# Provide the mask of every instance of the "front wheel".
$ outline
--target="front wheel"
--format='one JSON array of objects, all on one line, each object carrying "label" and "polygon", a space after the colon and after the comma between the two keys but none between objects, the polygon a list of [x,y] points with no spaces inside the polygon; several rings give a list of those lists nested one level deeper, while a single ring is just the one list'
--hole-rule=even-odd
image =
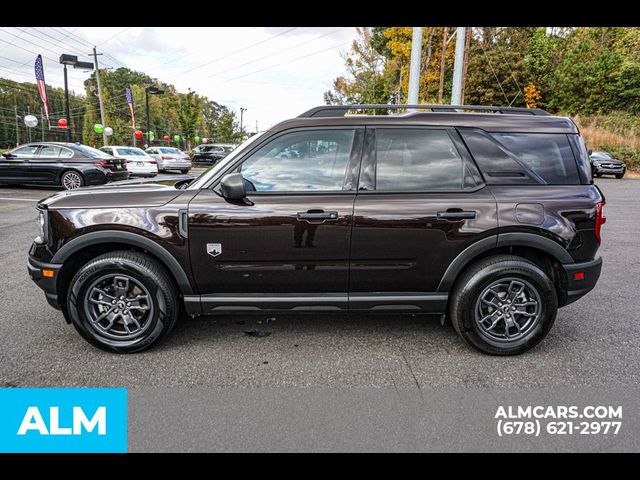
[{"label": "front wheel", "polygon": [[89,342],[102,349],[120,353],[130,353],[140,351],[150,347],[167,335],[174,325],[178,316],[179,308],[177,291],[174,283],[164,268],[155,261],[142,253],[127,251],[117,251],[98,256],[80,269],[72,279],[67,298],[66,309],[70,319],[77,331]]},{"label": "front wheel", "polygon": [[485,353],[496,355],[511,355],[523,353],[537,345],[547,334],[555,321],[558,305],[556,292],[553,284],[545,272],[533,263],[521,257],[509,255],[498,255],[481,260],[467,269],[456,282],[450,300],[449,314],[454,328],[468,344]]},{"label": "front wheel", "polygon": [[191,169],[182,169],[179,171],[183,174],[187,174],[190,170]]},{"label": "front wheel", "polygon": [[614,176],[618,179],[622,179],[624,177],[624,173],[622,174],[617,174]]}]

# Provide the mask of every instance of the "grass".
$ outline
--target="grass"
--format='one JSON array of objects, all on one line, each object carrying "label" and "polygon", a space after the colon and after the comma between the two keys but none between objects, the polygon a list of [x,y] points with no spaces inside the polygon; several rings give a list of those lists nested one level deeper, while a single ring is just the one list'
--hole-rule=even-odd
[{"label": "grass", "polygon": [[592,150],[601,150],[608,151],[627,164],[628,170],[640,174],[640,117],[624,114],[616,114],[618,115],[594,116],[583,117],[577,116],[572,118],[578,126],[588,148]]}]

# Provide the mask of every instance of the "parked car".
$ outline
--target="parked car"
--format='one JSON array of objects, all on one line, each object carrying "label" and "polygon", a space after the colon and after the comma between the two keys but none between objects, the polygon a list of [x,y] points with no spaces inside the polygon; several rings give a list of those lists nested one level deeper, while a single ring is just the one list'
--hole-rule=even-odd
[{"label": "parked car", "polygon": [[589,158],[590,157],[593,173],[596,177],[600,177],[605,174],[610,174],[615,175],[615,177],[619,179],[623,178],[626,172],[626,164],[615,158],[610,152],[603,151],[590,152]]},{"label": "parked car", "polygon": [[[603,263],[599,256],[605,198],[593,181],[587,150],[573,121],[533,108],[427,106],[402,115],[345,115],[359,106],[331,106],[316,108],[254,136],[196,179],[177,181],[174,186],[147,183],[54,195],[38,203],[40,231],[29,252],[29,272],[52,306],[59,308],[84,338],[98,347],[117,352],[135,352],[151,347],[170,332],[182,308],[191,315],[286,311],[410,312],[444,315],[465,341],[482,352],[500,355],[520,354],[532,348],[546,336],[554,323],[558,308],[574,302],[595,288]],[[388,109],[402,107],[384,105],[365,108]]]},{"label": "parked car", "polygon": [[127,179],[129,176],[124,159],[114,157],[97,149],[77,143],[49,142],[35,142],[20,146],[4,153],[0,159],[0,184],[21,184],[58,185],[68,190],[90,185],[99,185],[112,181]]},{"label": "parked car", "polygon": [[146,153],[153,157],[157,162],[158,172],[164,172],[168,170],[178,170],[183,174],[188,173],[192,167],[192,163],[190,157],[185,152],[173,147],[150,147],[146,149]]},{"label": "parked car", "polygon": [[192,150],[192,161],[212,165],[219,161],[227,155],[233,150],[233,146],[225,144],[207,144],[201,145]]},{"label": "parked car", "polygon": [[139,148],[127,146],[106,146],[99,149],[109,154],[126,160],[126,166],[131,176],[135,176],[152,177],[158,174],[157,160],[146,153],[146,152]]}]

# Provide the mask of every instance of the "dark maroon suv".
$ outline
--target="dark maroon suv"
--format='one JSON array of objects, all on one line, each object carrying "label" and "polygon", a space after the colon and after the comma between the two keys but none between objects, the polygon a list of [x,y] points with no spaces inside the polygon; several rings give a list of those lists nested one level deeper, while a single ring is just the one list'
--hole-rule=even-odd
[{"label": "dark maroon suv", "polygon": [[490,354],[515,354],[527,351],[543,339],[554,323],[558,308],[577,300],[595,287],[603,263],[598,256],[605,198],[593,183],[588,153],[573,121],[538,110],[496,107],[411,106],[411,111],[393,115],[348,115],[352,111],[383,111],[406,106],[320,106],[253,137],[195,180],[167,184],[113,185],[56,194],[38,203],[40,234],[29,251],[29,272],[52,306],[60,309],[83,337],[98,347],[118,352],[138,352],[156,343],[172,329],[182,308],[190,315],[266,311],[303,311],[396,312],[445,314],[459,334],[473,347]]}]

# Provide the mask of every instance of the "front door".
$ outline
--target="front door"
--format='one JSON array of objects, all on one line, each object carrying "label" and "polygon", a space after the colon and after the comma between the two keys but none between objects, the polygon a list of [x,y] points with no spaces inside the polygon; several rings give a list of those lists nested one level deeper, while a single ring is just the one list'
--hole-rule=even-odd
[{"label": "front door", "polygon": [[188,231],[192,269],[202,300],[205,313],[217,310],[245,308],[253,310],[264,308],[303,309],[347,309],[350,239],[363,134],[362,130],[350,128],[293,130],[269,139],[243,159],[233,170],[242,173],[249,191],[246,202],[224,200],[214,189],[202,189],[188,205]]},{"label": "front door", "polygon": [[446,300],[442,295],[434,295],[447,268],[455,257],[468,246],[483,237],[495,234],[497,228],[496,203],[491,193],[485,188],[475,166],[455,130],[432,128],[379,128],[367,130],[369,149],[364,153],[360,189],[355,205],[351,250],[350,307],[355,310],[400,305],[407,309],[421,308],[438,310],[443,307]]},{"label": "front door", "polygon": [[61,155],[62,151],[72,153],[71,150],[55,145],[43,145],[40,149],[36,157],[32,160],[31,171],[31,175],[34,182],[43,183],[58,184],[60,176],[64,169],[61,163]]},{"label": "front door", "polygon": [[8,158],[4,156],[0,157],[0,180],[4,183],[27,183],[33,181],[30,175],[31,167],[31,161],[34,159],[39,147],[38,145],[27,145],[11,151],[12,156]]}]

